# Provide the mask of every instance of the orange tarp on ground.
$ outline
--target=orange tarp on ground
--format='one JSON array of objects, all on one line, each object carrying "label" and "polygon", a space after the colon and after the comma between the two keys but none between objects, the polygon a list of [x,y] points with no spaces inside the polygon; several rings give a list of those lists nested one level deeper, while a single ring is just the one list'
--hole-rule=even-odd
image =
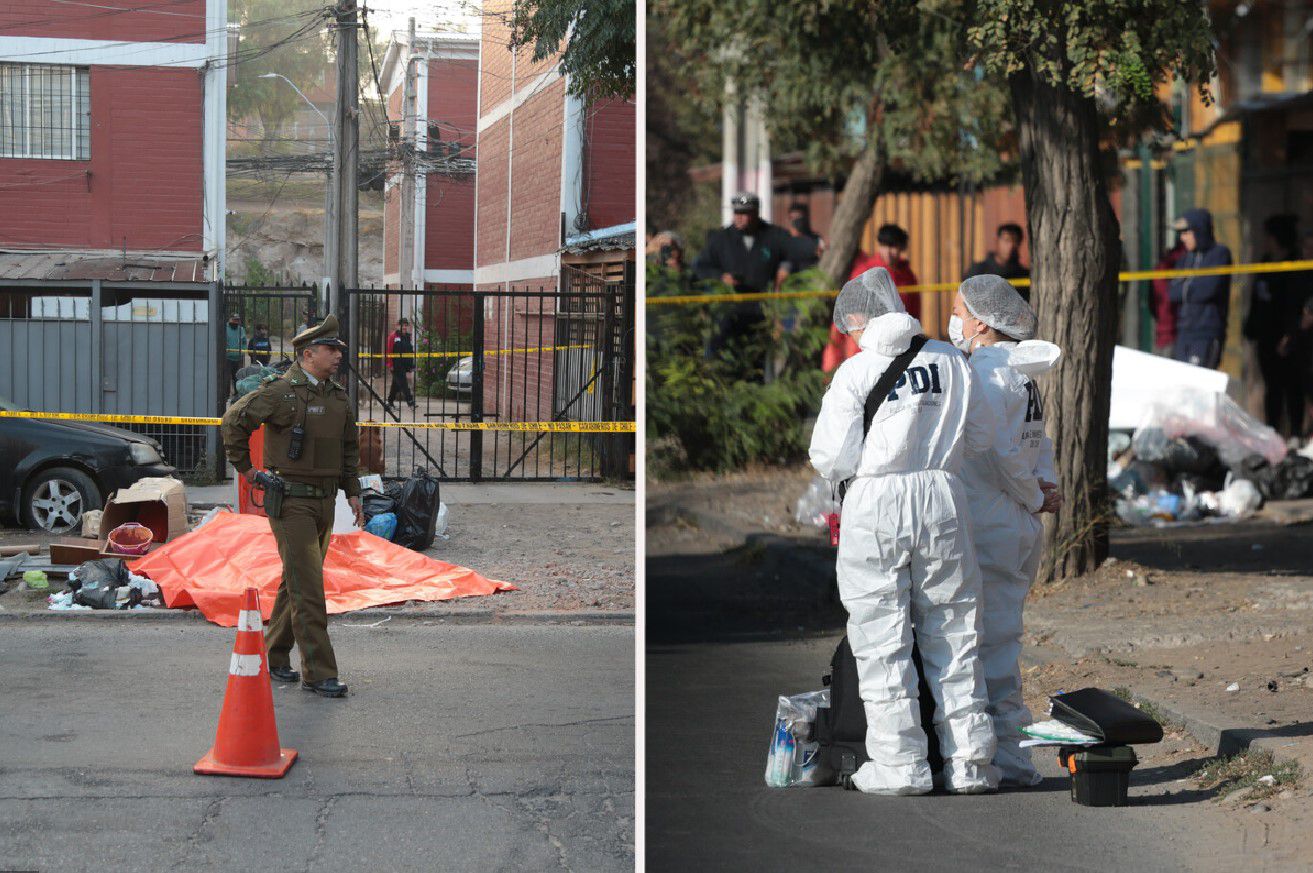
[{"label": "orange tarp on ground", "polygon": [[[173,608],[196,606],[208,620],[225,627],[235,626],[246,587],[257,587],[265,620],[269,619],[281,580],[282,567],[268,519],[254,515],[220,513],[202,528],[173,540],[128,565],[133,572],[150,578],[160,587],[166,606]],[[333,534],[323,570],[328,613],[335,614],[410,600],[437,601],[515,590],[512,584],[488,579],[467,568],[441,562],[368,533]]]}]

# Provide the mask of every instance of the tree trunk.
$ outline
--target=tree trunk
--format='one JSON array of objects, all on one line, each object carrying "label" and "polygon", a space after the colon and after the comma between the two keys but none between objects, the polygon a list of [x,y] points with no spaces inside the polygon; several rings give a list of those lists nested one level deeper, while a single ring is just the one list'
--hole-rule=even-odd
[{"label": "tree trunk", "polygon": [[1120,258],[1119,226],[1111,205],[1099,147],[1101,125],[1094,100],[1068,89],[1044,83],[1029,66],[1009,79],[1012,103],[1018,119],[1020,157],[1033,256],[1031,298],[1039,318],[1039,337],[1060,345],[1064,357],[1052,375],[1039,380],[1047,414],[1047,430],[1054,443],[1058,483],[1066,500],[1060,513],[1046,521],[1046,551],[1039,578],[1048,581],[1079,575],[1097,568],[1107,556],[1109,505],[1106,482],[1106,460],[1112,360],[1117,320],[1117,275]]},{"label": "tree trunk", "polygon": [[818,265],[830,278],[837,289],[848,279],[850,265],[858,249],[862,231],[872,213],[885,167],[884,156],[877,136],[870,133],[867,144],[854,163],[843,191],[843,195],[833,215],[829,230],[828,247]]}]

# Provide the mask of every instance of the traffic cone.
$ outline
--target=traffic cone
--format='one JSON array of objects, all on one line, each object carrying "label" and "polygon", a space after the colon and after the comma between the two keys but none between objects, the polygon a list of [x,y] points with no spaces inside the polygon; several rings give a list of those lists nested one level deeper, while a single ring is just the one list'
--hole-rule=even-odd
[{"label": "traffic cone", "polygon": [[237,637],[230,663],[229,679],[213,748],[193,767],[197,774],[277,778],[283,777],[296,759],[297,750],[281,748],[276,725],[271,684],[267,664],[258,594],[256,588],[246,588],[244,609],[239,613]]}]

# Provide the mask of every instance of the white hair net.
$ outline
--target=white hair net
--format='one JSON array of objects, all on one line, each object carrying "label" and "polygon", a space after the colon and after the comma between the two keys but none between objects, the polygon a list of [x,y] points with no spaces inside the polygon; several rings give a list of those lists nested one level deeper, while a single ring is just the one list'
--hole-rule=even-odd
[{"label": "white hair net", "polygon": [[970,277],[961,284],[959,290],[968,309],[973,316],[988,326],[1016,340],[1034,339],[1037,327],[1037,317],[1028,303],[1008,281],[997,275],[987,274]]},{"label": "white hair net", "polygon": [[845,284],[836,299],[833,314],[833,323],[841,333],[847,334],[854,330],[864,330],[869,321],[888,313],[906,313],[905,308],[888,271],[882,267],[875,267],[863,273]]}]

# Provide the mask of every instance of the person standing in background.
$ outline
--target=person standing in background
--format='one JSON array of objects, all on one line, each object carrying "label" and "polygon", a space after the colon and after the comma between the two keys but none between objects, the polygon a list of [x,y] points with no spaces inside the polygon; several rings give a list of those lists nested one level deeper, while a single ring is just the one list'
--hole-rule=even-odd
[{"label": "person standing in background", "polygon": [[[963,277],[964,280],[979,275],[998,275],[1008,280],[1028,279],[1030,275],[1029,269],[1021,263],[1019,255],[1024,233],[1020,225],[1015,223],[1005,223],[997,227],[995,249],[982,260],[975,263],[968,269]],[[1030,297],[1029,287],[1021,287],[1016,290],[1027,303]]]},{"label": "person standing in background", "polygon": [[230,396],[235,397],[237,393],[237,373],[243,365],[245,350],[247,346],[247,335],[242,323],[242,319],[239,313],[235,312],[230,315],[225,331],[225,355],[230,377]]},{"label": "person standing in background", "polygon": [[248,349],[253,364],[267,367],[271,359],[272,345],[269,335],[269,327],[264,324],[256,324],[256,334],[248,344]]},{"label": "person standing in background", "polygon": [[790,205],[788,213],[789,219],[787,230],[791,237],[788,260],[790,273],[798,273],[818,265],[821,255],[825,252],[826,246],[821,236],[813,231],[810,224],[809,208],[806,203],[797,202]]},{"label": "person standing in background", "polygon": [[[903,287],[916,285],[918,280],[906,258],[909,239],[907,232],[896,224],[885,224],[877,232],[877,246],[874,254],[868,254],[860,250],[855,254],[850,273],[850,282],[869,270],[879,266],[887,270],[896,286]],[[846,360],[858,352],[858,345],[851,337],[844,334],[832,325],[828,344],[822,354],[822,370],[827,373],[833,371]],[[920,316],[920,296],[915,293],[899,293],[907,314],[919,320]]]},{"label": "person standing in background", "polygon": [[[1257,361],[1264,386],[1264,415],[1267,424],[1288,436],[1302,434],[1303,428],[1305,386],[1300,369],[1289,360],[1291,336],[1299,327],[1303,305],[1308,293],[1303,286],[1305,275],[1293,272],[1257,274],[1252,284],[1250,306],[1244,325],[1244,336],[1254,343]],[[1295,215],[1282,214],[1269,217],[1264,223],[1263,247],[1260,262],[1271,263],[1298,259],[1298,240],[1297,219]]]},{"label": "person standing in background", "polygon": [[387,352],[387,366],[392,370],[392,378],[387,401],[389,407],[398,400],[404,400],[411,409],[415,409],[417,405],[409,383],[409,374],[415,369],[414,347],[411,337],[410,321],[403,316],[398,322],[397,329],[389,335],[386,346]]},{"label": "person standing in background", "polygon": [[[1229,306],[1230,275],[1183,276],[1172,281],[1169,291],[1169,300],[1178,306],[1177,319],[1177,334],[1173,355],[1176,360],[1211,369],[1217,368],[1222,357]],[[1231,250],[1215,240],[1212,215],[1207,209],[1193,208],[1185,211],[1172,227],[1179,232],[1186,251],[1178,265],[1179,269],[1199,269],[1232,265]]]},{"label": "person standing in background", "polygon": [[[1176,336],[1176,323],[1177,305],[1170,300],[1170,278],[1152,279],[1152,312],[1155,322],[1154,348],[1157,354],[1167,357],[1172,357]],[[1155,266],[1155,270],[1174,270],[1185,253],[1184,246],[1177,233],[1172,248],[1164,252]]]}]

